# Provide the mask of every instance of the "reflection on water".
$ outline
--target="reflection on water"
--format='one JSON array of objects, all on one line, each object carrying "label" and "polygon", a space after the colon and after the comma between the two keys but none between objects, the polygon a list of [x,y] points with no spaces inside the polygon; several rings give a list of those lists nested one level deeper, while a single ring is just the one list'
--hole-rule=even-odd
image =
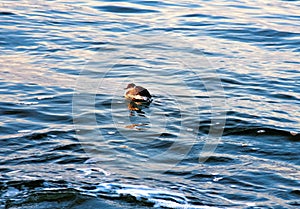
[{"label": "reflection on water", "polygon": [[130,101],[129,103],[128,101],[128,109],[131,111],[135,111],[139,113],[145,113],[141,110],[147,108],[148,108],[150,104],[151,103],[139,102]]},{"label": "reflection on water", "polygon": [[[257,2],[245,0],[239,1],[147,1],[133,0],[120,2],[91,0],[83,2],[67,0],[39,1],[31,2],[23,0],[17,2],[5,0],[0,2],[0,114],[0,180],[0,208],[66,208],[147,208],[155,207],[178,208],[299,208],[299,152],[298,148],[300,128],[299,25],[299,5],[297,1],[269,1]],[[154,97],[150,105],[124,100],[124,86],[131,81],[146,86]]]}]

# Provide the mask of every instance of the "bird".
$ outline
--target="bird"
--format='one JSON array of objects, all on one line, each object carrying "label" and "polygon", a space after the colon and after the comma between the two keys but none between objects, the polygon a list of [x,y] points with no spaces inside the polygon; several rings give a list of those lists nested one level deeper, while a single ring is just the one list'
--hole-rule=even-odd
[{"label": "bird", "polygon": [[125,94],[125,98],[131,101],[136,102],[143,102],[150,103],[152,101],[152,97],[148,90],[147,89],[140,86],[136,86],[134,83],[129,83],[125,89],[126,90],[127,90]]}]

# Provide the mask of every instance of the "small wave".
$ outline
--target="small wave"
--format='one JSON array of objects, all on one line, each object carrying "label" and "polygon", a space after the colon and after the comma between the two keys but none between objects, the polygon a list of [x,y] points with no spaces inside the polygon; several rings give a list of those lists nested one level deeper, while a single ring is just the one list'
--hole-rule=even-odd
[{"label": "small wave", "polygon": [[300,133],[293,131],[282,130],[273,128],[255,127],[238,127],[240,128],[225,129],[224,134],[225,135],[244,135],[255,136],[259,135],[270,136],[279,136],[286,137],[290,140],[296,141],[300,141]]},{"label": "small wave", "polygon": [[202,14],[196,13],[191,13],[193,14],[188,14],[180,16],[180,17],[187,18],[200,18],[215,19],[223,19],[221,20],[228,19],[232,19],[230,18],[225,16],[213,15]]},{"label": "small wave", "polygon": [[94,8],[101,10],[101,11],[117,13],[131,13],[135,14],[146,13],[155,13],[159,12],[157,10],[145,9],[135,8],[131,7],[117,6],[98,6]]},{"label": "small wave", "polygon": [[165,190],[157,189],[141,185],[118,184],[114,183],[103,183],[99,185],[95,189],[90,192],[96,193],[100,196],[111,198],[117,198],[126,199],[131,201],[134,200],[144,205],[149,205],[153,207],[158,208],[162,207],[167,208],[181,209],[185,208],[194,209],[192,208],[203,209],[216,209],[219,207],[207,206],[196,206],[189,204],[187,199],[184,194],[169,191]]},{"label": "small wave", "polygon": [[244,29],[238,28],[233,28],[230,24],[230,28],[217,28],[219,29],[212,28],[207,31],[213,36],[230,40],[244,42],[259,45],[257,46],[272,47],[275,49],[279,49],[283,48],[288,49],[293,49],[297,48],[299,41],[297,40],[289,40],[289,38],[299,36],[299,33],[282,31],[277,30],[273,29],[263,29],[255,27],[249,27]]}]

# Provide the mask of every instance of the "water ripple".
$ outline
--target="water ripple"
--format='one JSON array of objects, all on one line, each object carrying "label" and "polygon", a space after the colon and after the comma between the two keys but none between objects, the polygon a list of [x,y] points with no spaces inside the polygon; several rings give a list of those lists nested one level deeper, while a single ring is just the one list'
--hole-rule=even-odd
[{"label": "water ripple", "polygon": [[152,13],[156,13],[160,11],[148,9],[135,8],[133,7],[117,6],[95,6],[97,7],[93,7],[102,11],[108,12],[119,13],[131,13],[135,14]]}]

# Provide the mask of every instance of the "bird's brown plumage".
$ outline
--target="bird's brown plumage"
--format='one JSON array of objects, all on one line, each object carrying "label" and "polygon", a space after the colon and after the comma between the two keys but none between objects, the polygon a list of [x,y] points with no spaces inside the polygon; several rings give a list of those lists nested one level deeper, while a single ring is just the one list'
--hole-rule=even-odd
[{"label": "bird's brown plumage", "polygon": [[128,84],[127,88],[128,90],[125,95],[125,97],[134,101],[140,100],[149,101],[150,101],[152,96],[151,95],[148,90],[140,86],[136,86],[135,84],[131,83],[132,84]]}]

